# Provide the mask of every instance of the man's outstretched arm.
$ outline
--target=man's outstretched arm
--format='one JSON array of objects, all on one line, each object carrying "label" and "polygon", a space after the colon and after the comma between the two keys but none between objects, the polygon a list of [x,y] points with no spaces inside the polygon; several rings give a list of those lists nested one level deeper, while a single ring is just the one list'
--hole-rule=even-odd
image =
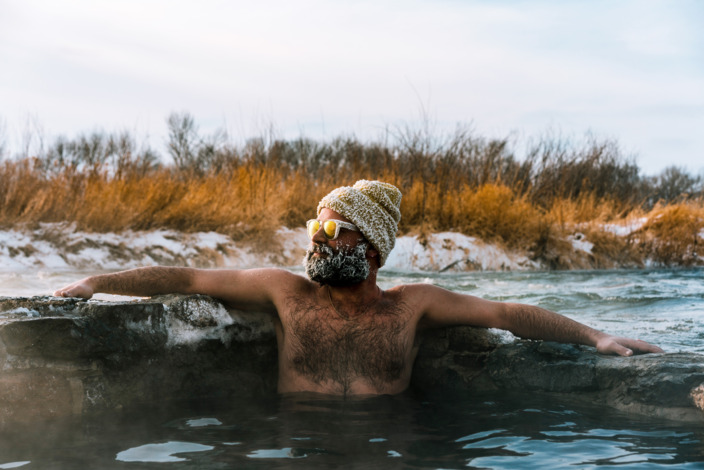
[{"label": "man's outstretched arm", "polygon": [[190,268],[172,267],[143,267],[114,273],[91,276],[75,282],[56,291],[53,295],[63,297],[77,297],[89,299],[96,293],[102,293],[145,297],[163,294],[176,293],[193,293],[191,290],[194,283],[195,270]]},{"label": "man's outstretched arm", "polygon": [[640,340],[613,336],[585,325],[569,318],[536,306],[513,303],[502,304],[497,319],[502,326],[498,327],[505,329],[522,338],[580,344],[596,347],[598,352],[605,354],[615,354],[623,356],[630,356],[635,354],[664,352],[661,348]]},{"label": "man's outstretched arm", "polygon": [[57,290],[53,295],[65,297],[79,297],[88,299],[97,293],[102,293],[145,297],[166,294],[204,294],[218,299],[237,309],[275,313],[277,302],[282,302],[283,297],[290,287],[302,282],[303,278],[287,271],[279,269],[215,270],[176,267],[143,267],[115,273],[91,276]]},{"label": "man's outstretched arm", "polygon": [[521,338],[579,344],[596,347],[597,351],[604,354],[614,354],[627,356],[635,354],[664,352],[661,348],[639,340],[613,336],[595,329],[564,316],[536,306],[514,303],[495,302],[453,292],[433,286],[424,286],[422,296],[424,304],[424,315],[421,319],[421,326],[440,326],[463,325],[503,329],[508,331]]}]

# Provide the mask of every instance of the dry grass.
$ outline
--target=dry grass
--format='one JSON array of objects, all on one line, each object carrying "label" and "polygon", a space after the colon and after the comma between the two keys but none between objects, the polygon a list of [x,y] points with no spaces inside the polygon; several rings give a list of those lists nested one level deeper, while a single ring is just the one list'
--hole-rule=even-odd
[{"label": "dry grass", "polygon": [[700,201],[674,204],[666,206],[658,206],[648,215],[646,224],[640,229],[641,243],[641,249],[652,256],[657,262],[667,265],[694,265],[700,262],[700,257],[704,255],[704,204]]},{"label": "dry grass", "polygon": [[[664,264],[698,264],[704,229],[704,206],[701,199],[657,205],[649,211],[634,197],[639,190],[630,164],[620,166],[612,148],[595,147],[576,154],[572,160],[550,148],[544,156],[519,164],[502,141],[487,142],[460,135],[440,149],[407,142],[400,146],[363,145],[356,141],[340,139],[326,145],[310,141],[278,142],[268,145],[256,140],[241,149],[229,148],[213,154],[208,167],[199,168],[153,165],[153,154],[140,157],[133,153],[134,146],[126,136],[118,157],[106,153],[101,163],[86,165],[80,160],[25,159],[0,161],[0,227],[47,222],[72,222],[82,231],[105,232],[167,228],[185,232],[216,231],[241,239],[257,240],[265,229],[302,226],[314,214],[319,199],[335,187],[352,184],[358,179],[380,179],[399,186],[403,194],[400,233],[426,233],[448,230],[457,231],[528,253],[556,268],[576,267],[569,259],[573,250],[564,238],[579,229],[594,246],[592,267],[637,266],[646,255]],[[605,223],[617,223],[635,214],[648,218],[647,224],[632,237],[619,237],[602,229]],[[609,191],[620,184],[627,187],[618,194]],[[116,169],[109,161],[118,161]]]}]

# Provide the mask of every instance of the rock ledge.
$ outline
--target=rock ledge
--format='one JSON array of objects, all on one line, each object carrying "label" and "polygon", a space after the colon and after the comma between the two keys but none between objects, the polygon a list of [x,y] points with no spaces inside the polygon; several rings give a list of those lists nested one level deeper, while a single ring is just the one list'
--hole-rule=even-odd
[{"label": "rock ledge", "polygon": [[[254,396],[276,393],[277,365],[276,339],[272,321],[265,315],[226,310],[222,304],[208,297],[172,295],[137,301],[119,302],[86,301],[50,297],[0,298],[0,423],[82,414],[92,414],[152,403],[166,403],[187,399],[224,398],[235,395]],[[496,390],[510,390],[567,394],[630,412],[684,421],[704,422],[704,355],[681,353],[649,355],[624,358],[598,355],[590,348],[546,342],[516,341],[507,345],[491,330],[463,327],[434,330],[425,337],[414,368],[412,386],[425,393],[447,395]]]}]

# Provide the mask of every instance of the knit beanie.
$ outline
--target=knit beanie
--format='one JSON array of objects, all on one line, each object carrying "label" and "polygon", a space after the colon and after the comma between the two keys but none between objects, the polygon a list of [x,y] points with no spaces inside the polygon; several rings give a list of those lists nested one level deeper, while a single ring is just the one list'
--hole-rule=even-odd
[{"label": "knit beanie", "polygon": [[317,206],[318,215],[323,208],[328,208],[344,216],[355,224],[370,243],[380,253],[379,266],[383,266],[394,245],[399,222],[401,217],[400,206],[402,195],[398,188],[390,184],[378,181],[359,180],[351,187],[341,187],[334,190],[324,197]]}]

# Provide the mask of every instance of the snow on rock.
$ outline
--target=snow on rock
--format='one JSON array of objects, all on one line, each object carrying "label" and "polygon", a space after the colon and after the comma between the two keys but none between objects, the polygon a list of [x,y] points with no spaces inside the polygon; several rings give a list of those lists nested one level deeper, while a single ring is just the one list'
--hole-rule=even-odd
[{"label": "snow on rock", "polygon": [[[74,224],[62,223],[46,224],[0,231],[0,272],[20,275],[29,271],[50,273],[72,271],[94,272],[123,270],[143,266],[161,265],[212,268],[249,268],[271,266],[300,268],[307,248],[310,243],[305,228],[280,228],[274,233],[248,243],[235,241],[227,235],[213,232],[185,233],[169,230],[137,231],[128,230],[118,233],[90,233],[76,231]],[[422,236],[407,235],[397,238],[395,248],[391,251],[384,268],[397,271],[442,272],[524,270],[546,269],[545,265],[529,258],[526,252],[510,251],[499,245],[485,242],[477,238],[453,232],[443,232]],[[575,231],[565,239],[572,246],[572,257],[591,257],[594,244],[575,226]],[[622,224],[604,224],[603,229],[621,237],[635,233],[647,220],[641,217]],[[646,266],[652,265],[651,259],[643,259]],[[704,239],[704,231],[699,235]]]},{"label": "snow on rock", "polygon": [[645,217],[640,217],[642,218],[633,219],[626,222],[622,224],[605,224],[602,226],[603,230],[604,230],[620,237],[625,237],[637,231],[644,226],[648,219]]},{"label": "snow on rock", "polygon": [[585,235],[580,232],[578,232],[568,236],[567,239],[571,244],[575,251],[582,251],[591,254],[594,244],[590,242],[586,239]]},{"label": "snow on rock", "polygon": [[443,232],[430,235],[424,240],[411,236],[403,236],[398,238],[394,247],[384,267],[399,270],[424,271],[465,271],[482,270],[489,271],[512,270],[539,269],[540,265],[523,254],[509,252],[495,245],[486,243],[476,238],[453,232]]},{"label": "snow on rock", "polygon": [[[268,252],[254,250],[247,246],[239,246],[228,236],[212,232],[202,233],[182,233],[170,230],[138,231],[129,230],[119,233],[95,233],[77,232],[73,224],[41,224],[35,229],[0,231],[0,271],[20,271],[30,269],[40,269],[58,271],[69,269],[94,270],[118,270],[151,265],[171,265],[201,267],[224,267],[235,266],[244,268],[257,266],[298,264],[303,255],[303,248],[297,252],[288,247],[283,250],[274,248]],[[290,237],[284,230],[281,235],[300,241],[300,233]],[[283,238],[277,235],[275,239]]]},{"label": "snow on rock", "polygon": [[[267,266],[300,267],[309,242],[305,229],[280,228],[275,235],[261,245],[266,248],[255,249],[250,245],[237,243],[225,235],[212,232],[204,233],[183,233],[167,230],[143,231],[126,231],[119,233],[95,233],[77,232],[73,224],[40,224],[37,228],[0,231],[0,270],[14,272],[38,269],[52,271],[74,270],[119,270],[152,265],[170,265],[200,267],[222,267],[245,268]],[[430,235],[425,240],[415,236],[400,236],[386,263],[385,268],[406,271],[425,271],[512,270],[537,269],[541,266],[523,254],[508,252],[500,247],[459,233],[444,232]]]}]

